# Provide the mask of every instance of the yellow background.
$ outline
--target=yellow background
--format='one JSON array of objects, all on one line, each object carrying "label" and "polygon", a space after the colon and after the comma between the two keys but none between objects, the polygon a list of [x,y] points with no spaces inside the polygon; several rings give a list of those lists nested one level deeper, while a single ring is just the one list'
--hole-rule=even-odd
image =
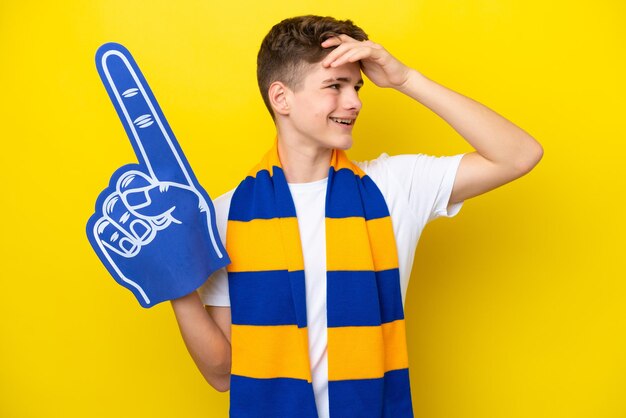
[{"label": "yellow background", "polygon": [[[350,18],[402,60],[442,84],[486,104],[533,134],[545,147],[545,158],[531,174],[494,192],[467,202],[457,219],[436,221],[427,228],[420,242],[407,302],[412,387],[416,416],[434,418],[515,418],[519,417],[626,418],[626,285],[624,281],[624,126],[626,7],[622,0],[571,1],[515,0],[342,2],[321,0],[249,2],[223,1],[0,1],[0,116],[2,120],[0,215],[1,292],[0,313],[0,417],[225,417],[229,395],[217,393],[205,383],[186,352],[168,303],[144,311],[129,292],[116,284],[97,259],[85,236],[85,223],[94,210],[95,200],[117,167],[137,160],[94,67],[95,49],[107,41],[121,42],[134,54],[201,183],[214,198],[233,187],[271,143],[274,130],[256,87],[255,62],[260,40],[274,23],[289,16],[311,13]],[[394,91],[377,89],[370,82],[361,92],[365,106],[355,130],[354,159],[374,158],[382,152],[446,155],[470,150],[453,130],[429,110]]]}]

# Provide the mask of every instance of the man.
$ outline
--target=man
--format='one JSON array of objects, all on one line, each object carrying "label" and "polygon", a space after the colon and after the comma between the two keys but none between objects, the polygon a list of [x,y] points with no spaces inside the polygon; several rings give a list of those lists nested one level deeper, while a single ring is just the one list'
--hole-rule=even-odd
[{"label": "man", "polygon": [[[207,381],[219,391],[231,390],[231,416],[280,417],[412,416],[404,326],[403,304],[417,241],[424,225],[435,217],[456,215],[462,202],[529,173],[542,157],[542,147],[524,131],[486,107],[440,85],[400,62],[351,22],[315,16],[304,16],[284,20],[272,28],[262,43],[258,58],[258,79],[262,95],[276,125],[276,143],[238,188],[216,199],[217,223],[233,264],[211,276],[199,292],[171,301],[188,351]],[[475,153],[438,158],[421,155],[382,156],[367,163],[353,164],[342,153],[352,145],[352,131],[362,105],[357,93],[363,84],[361,72],[376,86],[394,88],[437,113],[473,146]]]}]

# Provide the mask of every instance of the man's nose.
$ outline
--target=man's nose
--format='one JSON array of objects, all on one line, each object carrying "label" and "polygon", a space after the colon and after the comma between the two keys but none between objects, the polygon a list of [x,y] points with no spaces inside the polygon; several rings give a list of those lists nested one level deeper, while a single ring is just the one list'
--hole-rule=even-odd
[{"label": "man's nose", "polygon": [[356,90],[350,89],[345,89],[344,102],[344,108],[348,110],[353,110],[359,112],[362,106],[362,103],[360,99]]}]

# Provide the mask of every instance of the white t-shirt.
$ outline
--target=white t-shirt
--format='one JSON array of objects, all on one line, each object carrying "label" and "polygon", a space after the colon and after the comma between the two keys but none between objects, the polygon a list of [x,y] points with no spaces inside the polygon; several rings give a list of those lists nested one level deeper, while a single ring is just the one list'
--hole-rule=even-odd
[{"label": "white t-shirt", "polygon": [[[416,247],[423,228],[429,221],[442,216],[451,217],[459,213],[462,203],[448,205],[458,166],[463,155],[444,157],[434,157],[421,154],[390,156],[383,154],[374,160],[356,164],[368,174],[382,192],[390,213],[398,252],[402,299],[404,303]],[[305,275],[307,319],[309,349],[313,386],[319,418],[329,418],[326,297],[326,271],[325,202],[327,179],[310,183],[288,184],[295,204],[303,251]],[[225,268],[215,272],[199,290],[201,298],[205,305],[216,306],[230,306],[227,274]],[[221,240],[225,243],[228,214],[234,189],[214,200],[217,225]]]}]

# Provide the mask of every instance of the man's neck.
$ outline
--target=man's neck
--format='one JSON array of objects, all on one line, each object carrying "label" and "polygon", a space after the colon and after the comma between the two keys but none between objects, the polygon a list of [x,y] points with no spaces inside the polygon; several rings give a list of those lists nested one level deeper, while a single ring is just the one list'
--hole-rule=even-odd
[{"label": "man's neck", "polygon": [[297,144],[293,144],[279,136],[278,143],[278,151],[280,160],[288,183],[307,183],[325,179],[328,175],[329,165],[332,153],[332,149],[313,147],[304,147]]}]

